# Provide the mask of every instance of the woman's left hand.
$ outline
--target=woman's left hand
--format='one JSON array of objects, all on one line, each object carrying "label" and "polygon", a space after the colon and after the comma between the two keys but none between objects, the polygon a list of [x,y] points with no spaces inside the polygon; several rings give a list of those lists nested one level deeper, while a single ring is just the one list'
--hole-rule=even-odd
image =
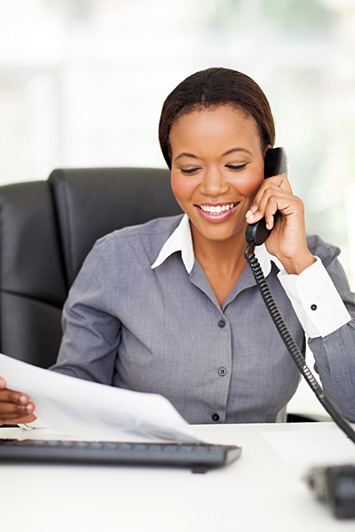
[{"label": "woman's left hand", "polygon": [[[278,258],[283,265],[288,274],[298,274],[311,265],[316,260],[307,247],[305,228],[304,207],[302,200],[293,194],[289,181],[285,174],[280,174],[264,180],[246,216],[247,223],[254,223],[265,217],[267,228],[273,230],[265,242],[268,252]],[[274,225],[274,214],[279,211],[278,216]]]}]

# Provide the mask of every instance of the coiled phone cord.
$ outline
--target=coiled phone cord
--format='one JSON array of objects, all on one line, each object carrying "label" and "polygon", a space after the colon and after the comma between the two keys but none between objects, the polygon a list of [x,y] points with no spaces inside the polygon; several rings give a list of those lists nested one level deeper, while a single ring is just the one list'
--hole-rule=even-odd
[{"label": "coiled phone cord", "polygon": [[286,324],[280,312],[265,278],[261,267],[257,258],[253,252],[249,254],[250,249],[252,245],[250,244],[245,250],[244,255],[250,267],[264,302],[275,325],[277,330],[301,373],[317,397],[320,402],[336,424],[350,439],[355,444],[355,432],[350,425],[327,396],[322,388],[318,383],[305,361],[304,357]]}]

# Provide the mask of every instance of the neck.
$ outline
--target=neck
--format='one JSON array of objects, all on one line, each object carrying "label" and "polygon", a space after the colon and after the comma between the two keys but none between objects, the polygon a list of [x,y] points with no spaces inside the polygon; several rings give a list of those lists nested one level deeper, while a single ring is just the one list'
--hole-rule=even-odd
[{"label": "neck", "polygon": [[233,275],[237,272],[241,273],[245,266],[246,262],[244,256],[244,252],[247,246],[244,236],[244,232],[241,231],[231,237],[230,239],[221,241],[213,241],[206,238],[192,226],[192,234],[195,256],[205,271],[208,270],[222,273],[225,275]]}]

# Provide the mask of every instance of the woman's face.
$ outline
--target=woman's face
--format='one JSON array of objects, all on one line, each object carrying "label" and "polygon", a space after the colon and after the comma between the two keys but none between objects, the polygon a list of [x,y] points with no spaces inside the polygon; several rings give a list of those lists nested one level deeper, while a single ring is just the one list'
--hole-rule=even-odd
[{"label": "woman's face", "polygon": [[174,194],[180,206],[190,219],[194,238],[202,236],[210,240],[224,241],[238,234],[244,238],[245,216],[264,177],[264,160],[256,122],[253,117],[229,105],[222,105],[214,108],[195,111],[181,117],[172,125],[169,137],[172,154],[172,162],[171,183]]}]

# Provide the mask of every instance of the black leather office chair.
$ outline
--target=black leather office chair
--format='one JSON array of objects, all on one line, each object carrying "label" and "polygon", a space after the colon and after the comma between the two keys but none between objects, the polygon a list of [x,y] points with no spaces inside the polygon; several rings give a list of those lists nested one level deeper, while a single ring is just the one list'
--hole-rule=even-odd
[{"label": "black leather office chair", "polygon": [[53,171],[48,180],[0,186],[0,352],[42,367],[47,367],[55,362],[61,337],[61,310],[69,289],[85,257],[97,239],[107,233],[125,226],[138,224],[157,217],[181,213],[170,188],[169,172],[161,169],[133,168],[102,168],[98,169],[62,169]]}]

